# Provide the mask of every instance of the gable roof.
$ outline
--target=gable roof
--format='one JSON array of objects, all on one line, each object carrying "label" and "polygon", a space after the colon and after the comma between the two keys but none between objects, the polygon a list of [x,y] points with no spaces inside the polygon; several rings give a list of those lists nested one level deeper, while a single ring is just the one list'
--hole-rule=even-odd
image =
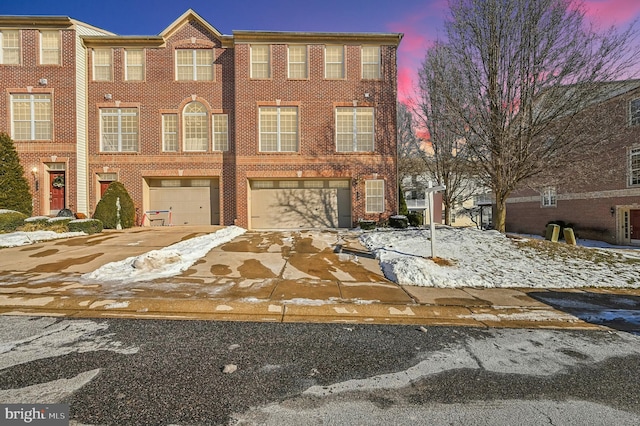
[{"label": "gable roof", "polygon": [[183,26],[187,24],[192,21],[196,21],[221,40],[225,38],[230,37],[222,34],[214,27],[205,20],[198,14],[192,9],[189,9],[184,13],[160,33],[159,36],[166,38],[169,37]]}]

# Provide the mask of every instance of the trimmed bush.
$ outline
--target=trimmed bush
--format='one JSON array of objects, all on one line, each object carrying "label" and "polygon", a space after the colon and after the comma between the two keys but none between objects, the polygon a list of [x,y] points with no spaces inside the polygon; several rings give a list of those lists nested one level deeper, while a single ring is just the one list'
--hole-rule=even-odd
[{"label": "trimmed bush", "polygon": [[407,218],[410,226],[415,227],[417,227],[423,225],[424,221],[422,213],[413,211],[408,213]]},{"label": "trimmed bush", "polygon": [[372,220],[359,220],[359,225],[362,230],[372,230],[376,228],[376,222]]},{"label": "trimmed bush", "polygon": [[19,227],[23,225],[25,220],[28,216],[25,214],[17,211],[11,210],[6,210],[2,209],[4,210],[0,210],[0,232],[13,232]]},{"label": "trimmed bush", "polygon": [[120,208],[120,215],[119,222],[122,228],[130,228],[134,226],[135,222],[135,209],[134,204],[124,185],[120,182],[114,181],[109,185],[102,198],[97,205],[93,218],[101,221],[105,229],[117,229],[118,221],[117,201],[119,198]]},{"label": "trimmed bush", "polygon": [[408,227],[408,221],[407,216],[401,215],[394,215],[396,216],[391,216],[389,219],[389,225],[393,228],[399,229],[403,229]]},{"label": "trimmed bush", "polygon": [[93,234],[102,232],[103,228],[103,225],[101,221],[96,219],[79,219],[77,220],[73,220],[68,223],[68,227],[70,232],[84,232],[90,235]]},{"label": "trimmed bush", "polygon": [[27,217],[32,214],[32,199],[29,185],[25,177],[24,169],[20,162],[18,155],[13,142],[9,135],[5,133],[0,133],[0,181],[2,181],[2,191],[0,191],[0,209],[12,210],[23,213]]}]

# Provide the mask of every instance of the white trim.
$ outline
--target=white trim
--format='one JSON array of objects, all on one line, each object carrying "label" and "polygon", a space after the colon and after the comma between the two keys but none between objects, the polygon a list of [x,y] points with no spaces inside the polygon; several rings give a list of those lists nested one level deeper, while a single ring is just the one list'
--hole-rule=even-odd
[{"label": "white trim", "polygon": [[[609,198],[632,197],[636,197],[640,196],[640,187],[636,188],[630,188],[618,190],[598,191],[583,193],[556,194],[556,200],[581,200],[594,199]],[[529,196],[527,197],[512,197],[507,199],[508,204],[540,202],[540,196]]]}]

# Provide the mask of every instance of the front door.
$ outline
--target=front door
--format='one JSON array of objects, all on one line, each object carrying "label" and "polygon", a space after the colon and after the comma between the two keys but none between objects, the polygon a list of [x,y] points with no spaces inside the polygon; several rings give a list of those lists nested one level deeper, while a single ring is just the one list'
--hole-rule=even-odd
[{"label": "front door", "polygon": [[51,171],[49,176],[50,180],[50,214],[54,215],[57,214],[60,210],[65,208],[65,171]]},{"label": "front door", "polygon": [[630,210],[630,222],[631,240],[637,240],[633,242],[640,242],[640,210]]},{"label": "front door", "polygon": [[102,197],[111,183],[113,182],[111,181],[100,181],[100,196]]}]

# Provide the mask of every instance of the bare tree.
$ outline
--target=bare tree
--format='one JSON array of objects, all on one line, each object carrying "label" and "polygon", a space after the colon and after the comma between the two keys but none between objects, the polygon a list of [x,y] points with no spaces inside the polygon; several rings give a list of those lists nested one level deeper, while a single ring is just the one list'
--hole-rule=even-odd
[{"label": "bare tree", "polygon": [[[447,40],[429,50],[421,73],[432,78],[446,108],[447,129],[463,136],[467,159],[473,171],[493,192],[496,204],[494,223],[496,229],[505,232],[506,201],[512,191],[525,181],[545,175],[555,175],[559,159],[570,159],[579,162],[602,152],[602,145],[607,139],[604,117],[581,114],[585,107],[592,105],[617,88],[605,83],[625,77],[637,62],[638,53],[635,41],[637,34],[635,24],[623,31],[612,28],[600,33],[586,21],[583,1],[579,0],[450,0],[450,18],[446,23]],[[439,50],[446,53],[446,61],[429,60],[430,56],[437,56]]]},{"label": "bare tree", "polygon": [[[426,167],[430,175],[439,183],[444,185],[443,198],[445,224],[451,225],[451,216],[456,202],[463,202],[472,196],[475,178],[467,160],[466,127],[465,122],[449,107],[452,102],[463,103],[467,93],[464,89],[464,82],[454,65],[451,53],[446,45],[437,43],[427,54],[423,68],[419,72],[419,96],[417,104],[417,114],[422,121],[422,125],[428,130],[431,150],[423,155]],[[444,80],[443,75],[449,76]]]},{"label": "bare tree", "polygon": [[398,103],[397,110],[397,129],[398,151],[398,176],[400,183],[407,177],[423,173],[424,171],[424,163],[422,160],[422,152],[420,146],[420,142],[415,132],[415,126],[414,117],[408,106],[402,103]]}]

